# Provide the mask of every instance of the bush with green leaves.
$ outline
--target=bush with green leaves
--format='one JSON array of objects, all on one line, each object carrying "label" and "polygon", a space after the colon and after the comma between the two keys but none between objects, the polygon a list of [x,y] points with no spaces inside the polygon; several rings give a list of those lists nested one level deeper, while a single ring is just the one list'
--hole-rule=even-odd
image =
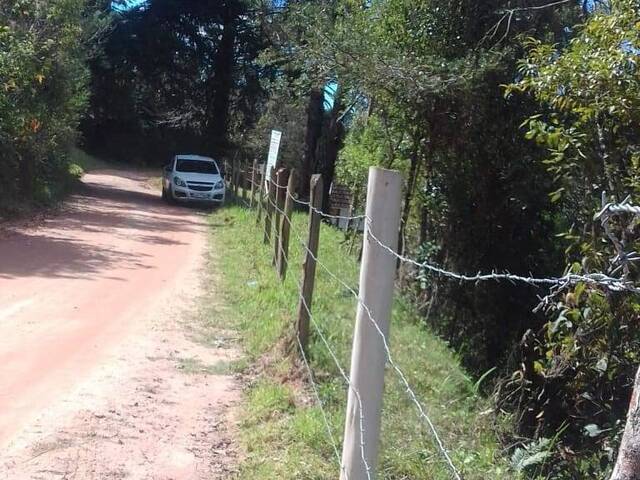
[{"label": "bush with green leaves", "polygon": [[95,50],[100,31],[108,26],[108,17],[99,13],[98,5],[86,0],[51,0],[35,2],[27,0],[9,0],[4,2],[0,14],[0,191],[9,196],[19,194],[26,198],[38,198],[44,200],[53,195],[66,174],[66,153],[76,140],[78,124],[87,104],[89,76],[86,61]]},{"label": "bush with green leaves", "polygon": [[[622,215],[610,220],[607,233],[593,216],[601,207],[601,192],[606,191],[606,201],[621,201],[628,196],[637,204],[640,199],[638,178],[640,145],[640,71],[637,64],[640,59],[640,2],[633,0],[613,0],[609,9],[595,12],[565,45],[554,45],[531,39],[524,40],[528,55],[518,64],[522,79],[507,88],[507,95],[523,92],[532,95],[544,109],[524,122],[528,130],[525,136],[549,150],[545,163],[557,183],[549,196],[558,206],[556,217],[558,239],[565,247],[566,263],[574,273],[604,272],[634,282],[638,280],[638,271],[632,262],[620,261],[625,255],[640,248],[639,224],[632,216]],[[517,414],[521,431],[537,438],[562,432],[554,446],[554,460],[548,464],[554,478],[602,478],[612,466],[623,426],[640,350],[640,332],[637,327],[640,308],[637,296],[581,284],[551,298],[545,309],[550,321],[540,331],[532,331],[522,343],[522,365],[505,384],[500,398],[504,405],[509,404]]]}]

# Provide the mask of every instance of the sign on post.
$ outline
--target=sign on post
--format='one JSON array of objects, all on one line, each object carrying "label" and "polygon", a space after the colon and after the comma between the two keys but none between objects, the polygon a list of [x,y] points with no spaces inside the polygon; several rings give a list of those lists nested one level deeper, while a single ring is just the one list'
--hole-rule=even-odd
[{"label": "sign on post", "polygon": [[281,142],[282,132],[277,130],[271,130],[271,138],[269,151],[265,174],[265,181],[268,182],[269,177],[270,179],[271,170],[277,166],[277,162],[280,145]]}]

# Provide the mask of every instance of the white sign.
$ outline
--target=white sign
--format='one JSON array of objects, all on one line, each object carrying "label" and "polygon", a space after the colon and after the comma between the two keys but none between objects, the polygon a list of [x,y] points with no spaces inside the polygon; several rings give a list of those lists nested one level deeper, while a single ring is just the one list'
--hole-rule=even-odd
[{"label": "white sign", "polygon": [[281,131],[273,130],[271,132],[271,138],[269,151],[265,174],[265,181],[270,178],[271,170],[277,166],[277,162],[282,133]]}]

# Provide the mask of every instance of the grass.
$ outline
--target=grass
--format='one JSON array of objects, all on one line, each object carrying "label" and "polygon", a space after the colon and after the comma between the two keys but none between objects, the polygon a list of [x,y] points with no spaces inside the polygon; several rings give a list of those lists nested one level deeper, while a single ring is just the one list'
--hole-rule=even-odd
[{"label": "grass", "polygon": [[[298,279],[301,271],[302,249],[296,234],[292,232],[290,269],[285,283],[280,282],[271,264],[272,248],[262,243],[262,231],[256,224],[255,212],[238,206],[228,206],[211,215],[211,268],[217,272],[216,291],[221,303],[208,318],[219,327],[235,329],[255,374],[255,380],[248,389],[241,422],[242,441],[246,452],[237,479],[267,478],[328,480],[337,478],[339,469],[319,408],[314,402],[304,371],[295,359],[297,353],[286,348],[293,332],[298,295]],[[456,465],[466,480],[513,478],[501,453],[493,417],[487,401],[477,395],[472,381],[461,368],[457,359],[444,343],[426,330],[409,304],[398,298],[394,305],[391,330],[391,348],[395,358],[426,407]],[[377,478],[394,479],[451,479],[450,474],[429,432],[421,421],[393,371],[386,372],[381,451]],[[356,302],[349,292],[318,266],[313,313],[343,365],[348,369]],[[347,392],[338,371],[323,344],[314,335],[310,344],[310,360],[319,384],[321,398],[327,409],[330,428],[341,443]],[[357,289],[358,263],[345,251],[342,234],[329,226],[322,225],[319,258],[348,284]],[[305,236],[307,215],[293,214],[293,231]]]},{"label": "grass", "polygon": [[229,375],[242,372],[248,367],[245,359],[234,360],[230,361],[220,360],[213,364],[205,364],[200,359],[193,357],[184,357],[178,359],[177,366],[178,369],[187,374],[198,374],[203,373],[211,375]]},{"label": "grass", "polygon": [[113,168],[113,165],[93,156],[74,146],[69,153],[70,170],[79,176],[86,172],[100,169]]}]

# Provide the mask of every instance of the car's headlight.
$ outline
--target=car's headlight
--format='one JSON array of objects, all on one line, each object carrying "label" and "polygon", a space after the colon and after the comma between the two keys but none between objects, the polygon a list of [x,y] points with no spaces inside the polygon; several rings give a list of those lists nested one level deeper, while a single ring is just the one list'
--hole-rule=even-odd
[{"label": "car's headlight", "polygon": [[180,178],[178,177],[174,177],[174,184],[177,186],[182,187],[186,187],[186,183]]},{"label": "car's headlight", "polygon": [[217,182],[214,187],[216,189],[222,189],[224,186],[224,182],[225,181],[221,180]]}]

